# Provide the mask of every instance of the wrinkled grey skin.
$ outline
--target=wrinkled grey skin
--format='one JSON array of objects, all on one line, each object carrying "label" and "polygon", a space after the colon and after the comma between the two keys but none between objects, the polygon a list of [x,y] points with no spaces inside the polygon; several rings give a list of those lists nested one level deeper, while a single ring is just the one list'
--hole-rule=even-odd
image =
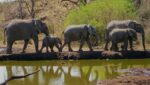
[{"label": "wrinkled grey skin", "polygon": [[132,39],[133,41],[137,40],[137,34],[135,30],[129,28],[127,29],[121,29],[117,28],[113,30],[112,30],[109,35],[109,39],[111,40],[112,44],[112,45],[111,49],[115,51],[118,51],[118,43],[123,43],[123,45],[122,50],[126,51],[128,46],[128,40]]},{"label": "wrinkled grey skin", "polygon": [[61,42],[60,38],[56,37],[47,36],[45,37],[44,38],[42,44],[42,46],[40,50],[41,53],[44,47],[46,47],[47,54],[49,52],[48,50],[48,46],[51,50],[51,52],[54,52],[53,47],[56,46],[56,47],[60,53],[61,49],[60,47],[62,46],[62,42]]},{"label": "wrinkled grey skin", "polygon": [[69,51],[73,51],[71,47],[71,42],[74,41],[80,41],[80,46],[79,51],[82,51],[82,48],[85,41],[86,41],[91,52],[92,51],[93,51],[90,39],[90,38],[88,37],[93,36],[96,38],[96,44],[98,44],[98,41],[99,39],[95,28],[90,25],[83,24],[85,25],[71,25],[67,27],[64,31],[64,43],[62,47],[62,51],[63,49],[63,48],[67,43],[68,45],[68,49]]},{"label": "wrinkled grey skin", "polygon": [[[109,37],[108,37],[111,31],[117,28],[121,29],[125,29],[129,28],[130,29],[134,29],[136,32],[141,34],[142,38],[142,42],[144,50],[146,50],[145,45],[145,34],[143,26],[137,22],[132,20],[119,20],[121,21],[117,20],[112,20],[114,21],[109,22],[106,29],[105,40],[106,40],[105,49],[106,50],[108,50],[108,44],[110,41]],[[133,42],[132,41],[134,40],[129,40],[130,45],[130,49],[133,50],[133,45],[132,47]]]},{"label": "wrinkled grey skin", "polygon": [[[10,53],[8,54],[12,53],[12,46],[15,41],[20,40],[24,40],[25,43],[24,44],[23,51],[22,52],[24,53],[29,41],[29,39],[33,39],[35,45],[35,49],[37,53],[38,51],[38,35],[40,32],[46,34],[44,35],[49,35],[48,27],[47,27],[45,23],[44,24],[41,20],[35,19],[28,19],[26,20],[17,19],[13,20],[6,26],[4,32],[4,36],[6,33],[7,43],[7,53]],[[5,35],[4,38],[5,40]]]}]

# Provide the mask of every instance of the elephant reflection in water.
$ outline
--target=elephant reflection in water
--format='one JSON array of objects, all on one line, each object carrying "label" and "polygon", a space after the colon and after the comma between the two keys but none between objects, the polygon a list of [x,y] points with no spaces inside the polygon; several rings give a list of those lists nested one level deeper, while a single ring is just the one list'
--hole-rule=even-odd
[{"label": "elephant reflection in water", "polygon": [[[14,72],[16,72],[15,74],[18,74],[16,75],[20,74],[20,72],[24,74],[29,73],[30,70],[40,69],[41,71],[35,75],[34,75],[30,78],[25,78],[24,81],[16,80],[18,81],[11,82],[11,84],[15,83],[14,84],[18,83],[22,85],[28,85],[26,84],[35,85],[41,85],[41,83],[45,85],[54,85],[49,83],[61,83],[59,82],[58,81],[59,78],[62,82],[63,83],[67,85],[72,85],[72,81],[74,83],[76,83],[77,80],[78,85],[82,84],[83,85],[89,85],[93,83],[97,83],[96,82],[98,79],[98,73],[99,72],[95,71],[96,77],[91,82],[89,79],[92,72],[92,66],[90,66],[87,73],[84,73],[83,70],[82,66],[79,66],[78,70],[79,70],[80,75],[81,76],[77,77],[71,75],[73,67],[71,66],[69,66],[67,70],[68,70],[66,73],[65,69],[62,67],[64,66],[59,65],[61,66],[54,67],[56,66],[43,66],[27,67],[23,66],[15,67],[7,67],[7,72],[9,77],[10,76],[14,75],[14,73]],[[64,82],[62,79],[63,76],[61,75],[64,75]],[[42,81],[38,80],[42,78]]]},{"label": "elephant reflection in water", "polygon": [[[69,66],[66,73],[65,70],[62,66],[58,66],[56,70],[54,66],[45,66],[45,69],[44,67],[40,67],[41,71],[42,71],[42,75],[44,79],[43,79],[45,82],[44,81],[45,85],[49,85],[49,83],[58,83],[58,79],[61,79],[62,75],[64,75],[64,84],[68,85],[72,85],[74,83],[76,85],[76,83],[79,85],[81,84],[82,85],[91,85],[92,83],[96,83],[98,79],[98,73],[99,72],[95,71],[96,76],[95,79],[94,78],[91,82],[89,79],[92,71],[92,66],[90,66],[87,73],[85,74],[83,71],[82,67],[80,65],[79,67],[80,77],[75,77],[71,75],[72,66]],[[56,82],[55,80],[56,78]],[[53,82],[50,82],[51,81]],[[79,83],[80,81],[80,84]]]},{"label": "elephant reflection in water", "polygon": [[66,81],[64,81],[66,85],[91,85],[92,83],[96,83],[98,79],[98,73],[99,72],[95,71],[96,76],[94,80],[90,81],[89,79],[92,71],[92,66],[90,66],[87,73],[85,74],[83,71],[82,67],[80,65],[79,69],[80,73],[80,77],[72,76],[71,73],[72,67],[70,67],[72,66],[68,67],[68,72],[67,73],[63,72],[64,74],[64,80]]},{"label": "elephant reflection in water", "polygon": [[[61,78],[61,75],[62,75],[62,70],[61,69],[63,68],[59,67],[56,70],[56,71],[54,69],[55,66],[45,66],[45,68],[44,67],[40,67],[41,71],[42,71],[43,81],[46,81],[44,82],[45,83],[45,85],[52,85],[50,83],[56,82],[54,81],[55,79],[58,79]],[[53,81],[52,80],[53,80]],[[51,82],[52,81],[52,82]]]}]

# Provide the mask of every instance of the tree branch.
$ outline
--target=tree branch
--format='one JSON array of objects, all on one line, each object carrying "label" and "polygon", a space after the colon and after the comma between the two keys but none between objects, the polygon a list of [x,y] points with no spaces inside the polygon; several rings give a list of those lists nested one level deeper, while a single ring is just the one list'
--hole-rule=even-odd
[{"label": "tree branch", "polygon": [[66,0],[61,0],[61,2],[68,1],[76,5],[78,5],[78,1]]},{"label": "tree branch", "polygon": [[37,71],[24,75],[18,76],[13,76],[7,79],[7,80],[0,84],[1,85],[6,85],[9,81],[22,78],[25,78],[36,73],[40,71],[41,70],[37,70]]}]

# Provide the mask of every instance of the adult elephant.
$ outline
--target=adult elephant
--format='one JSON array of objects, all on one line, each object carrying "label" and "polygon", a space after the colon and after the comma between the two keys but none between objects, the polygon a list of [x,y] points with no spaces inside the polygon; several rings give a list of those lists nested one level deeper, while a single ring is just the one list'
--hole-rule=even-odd
[{"label": "adult elephant", "polygon": [[18,19],[14,19],[16,20],[12,20],[5,28],[4,34],[4,38],[5,40],[5,36],[6,34],[7,42],[7,53],[10,53],[8,54],[12,53],[12,46],[14,42],[14,41],[19,40],[24,40],[25,43],[24,44],[23,51],[22,52],[24,53],[29,41],[29,39],[33,39],[35,45],[35,49],[37,53],[38,51],[38,34],[40,33],[44,33],[47,37],[49,34],[48,27],[46,26],[47,25],[40,20],[38,19],[28,19],[24,20]]},{"label": "adult elephant", "polygon": [[85,24],[83,25],[71,25],[66,28],[64,32],[64,44],[62,46],[62,50],[63,48],[67,43],[68,45],[69,51],[73,51],[71,47],[71,42],[74,41],[80,41],[80,46],[79,51],[82,51],[82,48],[85,41],[86,41],[91,52],[92,51],[93,51],[90,39],[90,36],[95,36],[96,40],[96,44],[98,44],[98,39],[99,41],[98,36],[96,30],[93,26]]},{"label": "adult elephant", "polygon": [[[130,29],[134,29],[136,32],[141,34],[142,38],[142,42],[144,50],[146,50],[145,45],[145,34],[143,26],[136,21],[130,20],[114,20],[110,22],[109,22],[106,29],[105,40],[106,40],[105,49],[106,50],[108,50],[108,44],[110,41],[109,36],[110,32],[116,28],[123,29],[129,28]],[[131,38],[129,41],[130,45],[130,49],[133,50],[133,45],[132,47],[133,41]]]}]

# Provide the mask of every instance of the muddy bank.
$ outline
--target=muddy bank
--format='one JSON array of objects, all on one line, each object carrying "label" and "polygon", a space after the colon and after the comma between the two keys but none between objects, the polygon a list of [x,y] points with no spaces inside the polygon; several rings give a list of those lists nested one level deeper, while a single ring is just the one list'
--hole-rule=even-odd
[{"label": "muddy bank", "polygon": [[92,52],[86,51],[82,52],[62,52],[46,53],[35,53],[19,54],[1,54],[0,56],[0,60],[56,60],[60,59],[64,60],[71,59],[139,59],[150,58],[150,51],[129,51],[119,52],[103,51],[94,51]]},{"label": "muddy bank", "polygon": [[97,85],[150,85],[150,69],[140,68],[134,68],[130,69],[120,70],[125,74],[123,74],[114,79],[99,81],[98,81]]}]

